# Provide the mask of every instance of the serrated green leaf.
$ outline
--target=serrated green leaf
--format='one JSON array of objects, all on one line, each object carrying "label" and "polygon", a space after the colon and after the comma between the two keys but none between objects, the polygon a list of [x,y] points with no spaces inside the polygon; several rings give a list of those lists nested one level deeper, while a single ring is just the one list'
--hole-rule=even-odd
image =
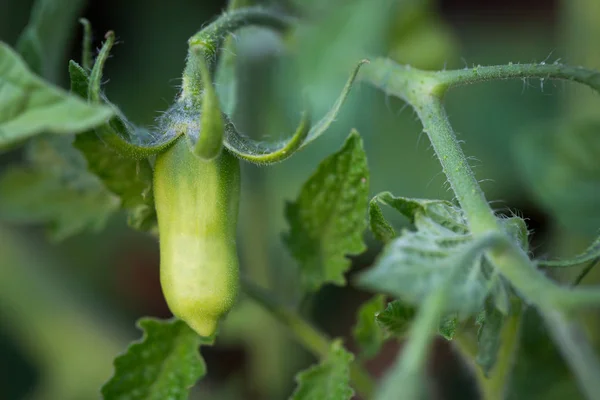
[{"label": "serrated green leaf", "polygon": [[[153,173],[149,161],[145,159],[137,160],[123,157],[105,144],[93,130],[75,136],[74,146],[86,157],[88,170],[99,178],[108,190],[121,199],[121,207],[129,212],[128,224],[136,229],[144,231],[152,229],[156,224],[156,217],[152,187],[152,179]],[[69,67],[69,71],[71,79],[71,90],[83,98],[87,97],[88,78],[84,70],[76,63],[72,61]]]},{"label": "serrated green leaf", "polygon": [[350,364],[354,358],[352,354],[346,351],[343,346],[341,340],[336,340],[332,342],[328,356],[318,364],[298,374],[296,378],[298,385],[290,400],[346,400],[351,399],[354,393],[353,389],[349,386],[350,376]]},{"label": "serrated green leaf", "polygon": [[41,79],[29,71],[23,60],[5,43],[0,42],[0,149],[11,146],[40,133],[69,134],[85,131],[108,120],[114,114],[110,108],[100,105],[91,105]]},{"label": "serrated green leaf", "polygon": [[380,312],[376,317],[377,322],[390,334],[399,337],[404,336],[408,331],[412,320],[416,313],[415,308],[407,305],[398,300],[394,300],[388,304],[384,311]]},{"label": "serrated green leaf", "polygon": [[487,301],[484,309],[477,320],[477,324],[481,326],[478,331],[478,353],[475,361],[479,364],[487,377],[496,363],[501,341],[502,327],[504,323],[505,317],[490,301]]},{"label": "serrated green leaf", "polygon": [[[466,224],[466,220],[460,209],[447,202],[441,201],[410,199],[395,197],[388,193],[383,193],[375,197],[378,201],[392,206],[413,221],[416,231],[404,230],[400,236],[388,243],[371,269],[361,275],[360,282],[363,286],[381,293],[391,294],[410,305],[418,306],[447,279],[453,270],[454,262],[463,261],[463,253],[469,251],[473,241]],[[491,288],[491,284],[482,266],[483,258],[480,254],[470,259],[469,268],[461,268],[461,277],[452,286],[442,314],[458,313],[461,318],[479,312]]]},{"label": "serrated green leaf", "polygon": [[600,189],[600,122],[595,120],[584,120],[573,123],[552,123],[517,136],[514,147],[517,161],[523,173],[521,174],[525,185],[538,199],[542,207],[549,211],[560,224],[570,229],[592,235],[597,234],[600,223]]},{"label": "serrated green leaf", "polygon": [[16,46],[18,51],[34,72],[50,80],[55,81],[62,64],[67,48],[65,44],[69,42],[69,38],[72,33],[72,27],[76,22],[78,14],[85,5],[85,0],[35,0],[31,15],[27,26],[22,33]]},{"label": "serrated green leaf", "polygon": [[27,149],[27,164],[8,168],[0,178],[0,219],[11,223],[28,224],[48,224],[51,238],[58,241],[86,230],[96,231],[101,229],[110,215],[117,211],[119,204],[118,199],[106,190],[96,177],[87,173],[85,159],[71,146],[72,136],[44,136],[32,141]]},{"label": "serrated green leaf", "polygon": [[138,321],[138,326],[145,332],[142,340],[131,345],[126,353],[116,358],[114,363],[115,368],[114,376],[101,388],[104,399],[117,400],[162,400],[166,399],[179,400],[187,400],[189,396],[189,389],[202,377],[206,374],[206,366],[198,350],[202,339],[181,320],[162,321],[150,318],[144,318]]},{"label": "serrated green leaf", "polygon": [[362,355],[367,358],[371,358],[378,353],[385,338],[384,333],[381,327],[377,322],[377,317],[385,306],[385,296],[378,295],[373,297],[362,305],[359,309],[357,315],[357,322],[353,330],[353,335],[355,340],[362,349]]},{"label": "serrated green leaf", "polygon": [[575,266],[586,263],[591,262],[600,258],[600,236],[583,252],[576,256],[570,259],[564,260],[541,260],[537,261],[538,266],[551,267],[570,267]]},{"label": "serrated green leaf", "polygon": [[290,232],[283,238],[295,259],[299,261],[302,285],[306,290],[315,291],[327,282],[341,285],[345,284],[344,274],[351,264],[345,255],[360,254],[365,248],[362,235],[366,227],[365,215],[367,210],[368,181],[369,177],[366,157],[359,134],[353,130],[341,150],[325,159],[319,166],[317,170],[303,186],[295,203],[287,203],[286,216],[290,226]]}]

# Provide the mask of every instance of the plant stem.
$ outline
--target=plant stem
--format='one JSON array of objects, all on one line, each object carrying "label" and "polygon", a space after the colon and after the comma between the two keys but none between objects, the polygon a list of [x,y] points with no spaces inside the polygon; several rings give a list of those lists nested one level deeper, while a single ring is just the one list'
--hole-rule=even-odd
[{"label": "plant stem", "polygon": [[[331,343],[330,339],[302,318],[294,311],[282,305],[274,299],[268,292],[245,279],[242,279],[242,287],[244,292],[256,302],[266,309],[277,319],[289,329],[299,343],[317,357],[323,359],[328,356]],[[350,378],[354,387],[361,396],[365,399],[371,399],[374,391],[374,384],[371,377],[361,367],[355,360],[350,365]]]},{"label": "plant stem", "polygon": [[415,109],[423,124],[424,130],[428,135],[442,166],[444,172],[455,194],[457,199],[468,218],[469,228],[474,235],[478,235],[488,231],[496,231],[500,229],[496,219],[459,145],[440,99],[433,95],[413,99]]},{"label": "plant stem", "polygon": [[[391,60],[377,59],[364,69],[363,78],[373,85],[408,102],[417,113],[430,140],[447,178],[465,214],[471,231],[476,238],[487,232],[504,233],[478,184],[448,120],[442,101],[447,89],[453,86],[490,80],[523,77],[533,77],[570,80],[583,83],[598,91],[600,87],[600,72],[560,65],[530,64],[525,65],[511,64],[506,66],[486,67],[451,71],[427,72],[396,64]],[[571,309],[600,304],[600,291],[587,289],[572,289],[560,287],[537,270],[523,250],[513,243],[508,249],[492,249],[485,252],[488,259],[526,300],[536,305],[544,315],[554,316],[547,323],[564,356],[577,374],[579,382],[585,394],[600,393],[598,386],[584,370],[586,366],[592,371],[596,371],[597,362],[587,342],[583,341],[578,345],[571,332],[579,328],[574,321],[570,322],[571,327],[564,326],[565,319],[562,313]],[[499,352],[512,354],[518,335],[516,329],[507,349],[505,343]],[[504,388],[509,373],[501,373],[495,386]],[[421,340],[413,335],[411,341]],[[510,368],[510,363],[506,363],[506,369]],[[499,393],[497,387],[493,393]]]},{"label": "plant stem", "polygon": [[[571,322],[569,327],[560,325],[565,321],[563,313],[567,310],[600,303],[600,291],[586,288],[572,289],[559,286],[536,269],[522,249],[513,244],[507,252],[503,249],[492,249],[487,252],[488,258],[493,264],[527,300],[535,304],[544,315],[551,315],[555,318],[546,320],[554,339],[562,350],[563,355],[575,372],[581,388],[590,398],[592,393],[600,393],[597,376],[595,381],[589,377],[589,371],[600,371],[594,353],[585,338],[580,337],[578,342],[573,339],[573,331],[581,329],[577,323]],[[414,107],[422,121],[446,175],[464,211],[475,238],[486,231],[502,231],[477,182],[456,139],[438,95],[416,97]],[[506,372],[494,383],[493,391],[501,400],[511,362],[508,363]],[[503,345],[500,354],[506,353],[512,354],[512,348]],[[443,90],[436,88],[433,93],[443,94]],[[515,336],[511,341],[519,340]]]},{"label": "plant stem", "polygon": [[218,56],[226,37],[238,30],[250,26],[257,26],[274,29],[276,31],[282,32],[289,28],[293,19],[282,14],[259,7],[249,7],[241,9],[236,9],[224,14],[206,27],[195,34],[188,41],[189,51],[182,82],[182,99],[186,99],[196,106],[196,100],[201,97],[203,87],[202,74],[195,61],[196,56],[192,49],[201,49],[202,57],[204,57],[212,75],[218,60]]},{"label": "plant stem", "polygon": [[575,67],[556,63],[548,64],[541,63],[537,64],[515,64],[511,63],[507,65],[487,66],[480,66],[458,70],[440,71],[435,73],[436,80],[447,89],[455,86],[464,85],[487,81],[512,79],[517,78],[534,78],[555,80],[556,79],[572,81],[587,85],[596,91],[600,91],[600,72],[580,67]]}]

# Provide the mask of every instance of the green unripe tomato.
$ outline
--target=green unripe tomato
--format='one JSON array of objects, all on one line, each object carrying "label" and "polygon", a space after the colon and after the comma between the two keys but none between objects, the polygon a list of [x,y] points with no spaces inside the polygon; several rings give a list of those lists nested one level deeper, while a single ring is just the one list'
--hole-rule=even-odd
[{"label": "green unripe tomato", "polygon": [[160,277],[163,294],[172,313],[184,321],[201,336],[208,337],[215,333],[220,318],[233,307],[238,290],[239,282],[238,259],[236,249],[236,233],[240,188],[240,174],[239,161],[225,150],[215,159],[208,161],[202,160],[193,154],[186,140],[182,137],[167,151],[157,156],[154,177],[154,192],[158,223],[160,247]]}]

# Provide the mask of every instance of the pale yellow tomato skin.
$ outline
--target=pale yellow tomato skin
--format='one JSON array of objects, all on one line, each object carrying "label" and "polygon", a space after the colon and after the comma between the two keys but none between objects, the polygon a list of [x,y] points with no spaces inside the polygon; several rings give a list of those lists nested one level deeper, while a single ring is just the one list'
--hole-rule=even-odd
[{"label": "pale yellow tomato skin", "polygon": [[160,277],[162,290],[171,312],[177,317],[183,320],[202,337],[210,337],[215,334],[219,321],[234,305],[239,287],[239,269],[235,238],[236,234],[240,191],[240,176],[239,161],[225,150],[216,159],[205,161],[195,156],[191,151],[186,139],[182,137],[167,151],[157,156],[154,177],[154,193],[158,223],[160,247]]}]

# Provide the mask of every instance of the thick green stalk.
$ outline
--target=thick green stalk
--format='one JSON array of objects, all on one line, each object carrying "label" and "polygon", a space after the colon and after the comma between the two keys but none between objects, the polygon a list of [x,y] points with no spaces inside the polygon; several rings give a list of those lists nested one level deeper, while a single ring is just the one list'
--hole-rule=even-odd
[{"label": "thick green stalk", "polygon": [[[283,306],[274,299],[263,289],[246,280],[242,279],[242,288],[244,293],[267,310],[284,325],[286,326],[300,344],[312,353],[319,358],[324,358],[328,355],[331,343],[329,338],[315,328],[302,318],[294,311]],[[360,366],[355,360],[350,366],[350,378],[353,386],[360,395],[365,399],[371,399],[374,391],[374,384],[371,378]]]},{"label": "thick green stalk", "polygon": [[440,99],[434,95],[424,95],[414,99],[414,106],[420,119],[423,123],[424,130],[428,135],[450,185],[454,192],[457,199],[468,218],[469,228],[474,235],[478,235],[488,231],[500,231],[498,223],[473,173],[463,152],[459,145]]},{"label": "thick green stalk", "polygon": [[[585,370],[595,370],[597,361],[594,355],[586,350],[589,345],[582,337],[579,343],[568,334],[570,330],[560,325],[562,320],[566,318],[563,313],[569,310],[587,305],[597,305],[600,301],[600,291],[586,288],[572,289],[560,287],[535,268],[524,251],[514,244],[508,251],[493,249],[487,252],[487,256],[492,263],[528,301],[534,303],[543,314],[556,316],[555,320],[549,326],[555,340],[563,351],[563,355],[574,370],[582,390],[591,398],[590,394],[596,391],[595,381],[589,377]],[[424,94],[413,104],[421,120],[459,202],[467,217],[471,231],[476,237],[487,231],[501,231],[496,219],[483,194],[462,151],[451,127],[439,97],[434,94]],[[500,393],[499,398],[503,398],[502,389],[507,384],[506,379],[497,383],[494,393]],[[445,89],[436,88],[433,93],[443,93]],[[500,353],[512,351],[502,346]],[[572,322],[572,330],[578,326]]]}]

